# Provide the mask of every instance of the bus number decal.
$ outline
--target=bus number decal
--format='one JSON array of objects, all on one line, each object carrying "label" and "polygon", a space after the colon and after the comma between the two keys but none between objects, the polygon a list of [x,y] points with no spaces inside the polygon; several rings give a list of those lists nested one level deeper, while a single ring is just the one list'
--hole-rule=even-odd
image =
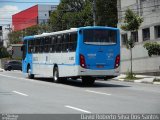
[{"label": "bus number decal", "polygon": [[74,57],[69,57],[69,60],[74,60]]},{"label": "bus number decal", "polygon": [[33,61],[38,61],[38,57],[33,57]]}]

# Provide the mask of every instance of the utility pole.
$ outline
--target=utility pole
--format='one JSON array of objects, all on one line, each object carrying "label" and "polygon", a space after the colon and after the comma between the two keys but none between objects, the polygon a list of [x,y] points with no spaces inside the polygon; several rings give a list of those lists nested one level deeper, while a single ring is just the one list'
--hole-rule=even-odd
[{"label": "utility pole", "polygon": [[93,0],[93,26],[96,26],[96,0]]},{"label": "utility pole", "polygon": [[0,26],[0,47],[3,46],[3,33],[2,26]]}]

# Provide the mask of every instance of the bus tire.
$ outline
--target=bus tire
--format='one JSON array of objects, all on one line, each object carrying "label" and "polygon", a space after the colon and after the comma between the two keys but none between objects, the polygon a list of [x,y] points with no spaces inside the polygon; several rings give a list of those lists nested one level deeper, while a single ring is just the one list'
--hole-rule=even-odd
[{"label": "bus tire", "polygon": [[55,83],[59,83],[60,82],[59,73],[57,65],[55,68],[54,66],[53,75],[53,80]]},{"label": "bus tire", "polygon": [[29,65],[27,70],[28,76],[29,79],[34,79],[34,74],[31,74],[31,69]]},{"label": "bus tire", "polygon": [[95,78],[91,77],[82,77],[82,82],[83,86],[93,86],[94,82],[95,82]]}]

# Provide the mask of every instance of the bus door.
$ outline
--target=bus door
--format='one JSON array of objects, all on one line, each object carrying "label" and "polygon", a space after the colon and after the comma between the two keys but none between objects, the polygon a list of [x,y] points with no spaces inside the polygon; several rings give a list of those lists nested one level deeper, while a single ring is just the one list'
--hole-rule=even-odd
[{"label": "bus door", "polygon": [[22,47],[21,46],[22,56],[22,71],[25,72],[26,72],[26,65],[27,67],[26,63],[27,65],[26,61],[27,47],[27,41],[25,40]]}]

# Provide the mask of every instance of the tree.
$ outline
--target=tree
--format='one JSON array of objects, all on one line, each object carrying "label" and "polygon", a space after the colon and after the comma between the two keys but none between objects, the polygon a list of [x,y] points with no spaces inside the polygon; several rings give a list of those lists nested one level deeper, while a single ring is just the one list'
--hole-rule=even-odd
[{"label": "tree", "polygon": [[25,29],[25,30],[16,31],[10,32],[8,36],[9,38],[10,44],[16,44],[22,41],[22,38],[25,36],[29,36],[39,34],[46,32],[50,32],[51,30],[49,25],[47,24],[39,24],[41,25],[36,25]]},{"label": "tree", "polygon": [[157,55],[158,56],[159,55],[160,57],[160,44],[159,44],[156,42],[148,42],[144,44],[144,48],[146,48],[148,52],[149,57],[151,57],[153,55]]},{"label": "tree", "polygon": [[8,53],[6,48],[4,47],[0,47],[0,58],[2,58],[9,57],[9,53]]},{"label": "tree", "polygon": [[87,26],[92,25],[93,21],[92,16],[92,10],[91,12],[92,5],[90,1],[91,0],[61,0],[61,1],[56,11],[55,11],[51,14],[50,21],[51,26],[52,24],[53,31],[55,31],[62,30],[70,28],[75,27]]},{"label": "tree", "polygon": [[116,27],[117,25],[118,20],[117,16],[118,18],[117,11],[117,0],[97,0],[96,3],[96,17],[97,15],[96,20],[97,21],[96,24],[100,26],[105,26]]},{"label": "tree", "polygon": [[[59,5],[58,6],[57,10],[52,13],[50,17],[50,23],[54,31],[62,30],[74,27],[88,26],[92,26],[93,24],[93,0],[61,0]],[[107,26],[116,27],[117,23],[117,0],[106,0],[108,1],[100,0],[96,0],[96,25],[101,26]]]},{"label": "tree", "polygon": [[[143,21],[143,18],[142,18],[135,13],[130,9],[127,9],[125,13],[124,22],[125,23],[121,25],[121,29],[125,31],[128,31],[133,32],[138,31],[138,30],[140,26]],[[130,50],[130,54],[131,55],[130,57],[131,65],[130,74],[131,72],[131,76],[133,79],[132,64],[132,49],[134,46],[135,41],[134,41],[132,37],[130,36],[129,40],[126,41],[126,47]]]},{"label": "tree", "polygon": [[23,36],[23,31],[12,31],[14,32],[10,32],[8,35],[10,45],[11,44],[16,44],[20,42]]}]

